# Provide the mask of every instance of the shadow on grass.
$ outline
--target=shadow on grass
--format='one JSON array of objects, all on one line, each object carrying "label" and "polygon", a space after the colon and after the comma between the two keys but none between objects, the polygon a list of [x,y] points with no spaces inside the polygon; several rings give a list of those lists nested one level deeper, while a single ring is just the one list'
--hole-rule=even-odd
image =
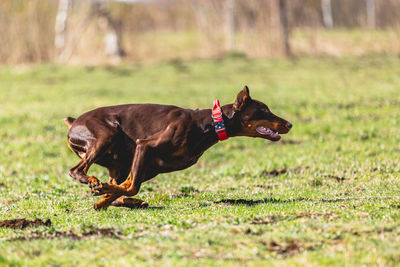
[{"label": "shadow on grass", "polygon": [[149,206],[145,208],[142,209],[157,210],[163,210],[167,207],[163,206]]},{"label": "shadow on grass", "polygon": [[325,202],[329,203],[336,202],[341,202],[354,200],[381,199],[387,199],[400,198],[400,196],[368,196],[366,197],[352,197],[344,198],[322,199],[299,198],[290,199],[286,199],[266,198],[257,200],[235,199],[224,199],[217,201],[213,202],[216,204],[225,203],[223,204],[238,205],[246,205],[251,206],[264,203],[283,203],[300,202],[304,201],[315,202]]},{"label": "shadow on grass", "polygon": [[133,210],[163,210],[167,207],[163,206],[118,206],[115,208],[125,208]]}]

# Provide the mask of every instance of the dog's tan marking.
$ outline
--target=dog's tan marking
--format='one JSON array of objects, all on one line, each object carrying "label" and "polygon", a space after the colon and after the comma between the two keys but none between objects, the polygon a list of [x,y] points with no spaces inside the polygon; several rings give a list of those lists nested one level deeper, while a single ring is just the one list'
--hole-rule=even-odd
[{"label": "dog's tan marking", "polygon": [[173,153],[172,152],[172,156],[181,156],[185,154],[186,152],[187,154],[187,149],[184,147],[179,148],[178,150]]}]

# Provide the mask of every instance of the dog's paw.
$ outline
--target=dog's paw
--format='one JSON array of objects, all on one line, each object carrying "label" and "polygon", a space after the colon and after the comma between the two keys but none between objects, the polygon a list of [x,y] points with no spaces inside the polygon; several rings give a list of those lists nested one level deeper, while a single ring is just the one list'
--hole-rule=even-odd
[{"label": "dog's paw", "polygon": [[95,203],[93,206],[94,210],[107,210],[107,209],[109,205],[104,205],[104,203]]},{"label": "dog's paw", "polygon": [[103,185],[96,177],[90,176],[88,179],[88,185],[91,190],[93,195],[97,196],[105,194],[105,192],[103,192]]},{"label": "dog's paw", "polygon": [[88,183],[88,185],[91,189],[92,188],[96,186],[101,184],[101,183],[97,178],[93,176],[89,176],[87,179]]}]

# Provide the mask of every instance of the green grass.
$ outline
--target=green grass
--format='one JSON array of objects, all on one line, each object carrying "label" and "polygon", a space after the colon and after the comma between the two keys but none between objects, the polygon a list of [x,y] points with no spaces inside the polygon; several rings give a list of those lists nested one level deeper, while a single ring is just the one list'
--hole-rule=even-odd
[{"label": "green grass", "polygon": [[[249,60],[239,57],[216,60],[176,62],[144,67],[126,65],[115,67],[66,67],[47,65],[26,68],[4,67],[0,72],[0,220],[15,218],[50,218],[53,226],[16,230],[0,228],[0,265],[55,265],[103,265],[116,266],[126,264],[189,266],[204,265],[240,265],[259,266],[263,264],[282,266],[301,265],[396,265],[400,260],[400,185],[399,181],[400,103],[400,62],[398,58],[386,56],[339,58],[300,58],[295,61],[281,60]],[[252,97],[266,102],[274,113],[294,123],[294,129],[278,143],[248,138],[234,138],[214,146],[192,167],[183,171],[160,175],[142,186],[139,197],[158,209],[132,210],[111,207],[106,211],[93,211],[92,204],[99,199],[91,195],[87,186],[79,184],[67,175],[68,170],[79,161],[66,145],[66,128],[62,119],[67,116],[77,116],[90,109],[105,105],[148,102],[175,104],[190,108],[210,108],[214,98],[218,97],[223,104],[231,103],[244,84],[249,86]],[[57,237],[57,232],[70,231],[80,234],[101,228],[112,228],[121,238],[107,238],[97,235],[81,239]],[[89,172],[104,180],[108,179],[105,169],[95,166]],[[247,204],[216,202],[231,199],[253,200]],[[286,172],[275,177],[268,172],[287,168]],[[28,240],[15,240],[24,237]]]}]

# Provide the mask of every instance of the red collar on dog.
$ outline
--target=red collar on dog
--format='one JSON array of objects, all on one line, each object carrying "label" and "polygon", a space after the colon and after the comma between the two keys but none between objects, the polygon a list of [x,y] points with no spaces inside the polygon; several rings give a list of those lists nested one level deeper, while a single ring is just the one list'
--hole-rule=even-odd
[{"label": "red collar on dog", "polygon": [[211,116],[213,120],[215,131],[217,134],[220,141],[222,141],[228,139],[224,122],[222,115],[222,110],[218,99],[215,99],[214,101],[214,105],[212,111],[212,116]]}]

